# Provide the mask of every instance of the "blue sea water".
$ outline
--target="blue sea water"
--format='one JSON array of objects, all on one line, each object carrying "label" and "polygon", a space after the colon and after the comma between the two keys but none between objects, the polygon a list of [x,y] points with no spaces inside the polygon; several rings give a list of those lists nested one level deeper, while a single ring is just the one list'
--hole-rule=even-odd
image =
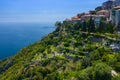
[{"label": "blue sea water", "polygon": [[38,41],[44,36],[45,36],[51,32],[55,30],[54,24],[40,23],[0,23],[0,59],[3,59],[11,56],[15,54],[22,48],[30,44],[32,44],[37,41]]}]

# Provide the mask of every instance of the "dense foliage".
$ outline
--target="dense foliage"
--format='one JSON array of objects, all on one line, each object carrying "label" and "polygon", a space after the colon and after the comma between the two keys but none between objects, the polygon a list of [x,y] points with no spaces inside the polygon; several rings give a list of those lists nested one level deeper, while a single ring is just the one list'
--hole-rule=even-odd
[{"label": "dense foliage", "polygon": [[111,49],[110,45],[113,43],[119,43],[119,40],[120,36],[116,33],[110,32],[111,30],[109,24],[107,24],[109,29],[110,30],[106,29],[106,32],[101,30],[100,31],[100,26],[96,28],[92,22],[94,22],[90,20],[90,22],[85,22],[82,26],[78,23],[70,24],[63,24],[59,22],[56,23],[57,28],[56,29],[53,33],[48,34],[48,36],[44,37],[42,40],[35,43],[26,47],[19,51],[16,55],[4,60],[0,61],[0,80],[119,80],[120,78],[119,74],[120,70],[120,54],[119,50],[117,50]]}]

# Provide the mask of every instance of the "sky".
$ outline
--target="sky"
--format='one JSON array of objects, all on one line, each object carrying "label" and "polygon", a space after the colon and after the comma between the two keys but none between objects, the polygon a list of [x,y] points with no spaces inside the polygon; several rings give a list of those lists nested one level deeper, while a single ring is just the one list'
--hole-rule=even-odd
[{"label": "sky", "polygon": [[0,22],[47,22],[45,23],[50,22],[62,21],[75,15],[78,13],[84,12],[88,12],[90,10],[94,10],[95,8],[96,7],[102,5],[102,3],[106,1],[107,0],[0,0]]}]

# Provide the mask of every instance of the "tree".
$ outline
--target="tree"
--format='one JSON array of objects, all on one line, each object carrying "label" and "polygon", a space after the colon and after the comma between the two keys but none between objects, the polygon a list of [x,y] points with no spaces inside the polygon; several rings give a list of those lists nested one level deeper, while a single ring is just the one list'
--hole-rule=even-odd
[{"label": "tree", "polygon": [[97,63],[94,68],[95,74],[94,72],[94,76],[95,80],[111,80],[112,79],[111,72],[111,66],[110,68],[107,64],[103,63]]},{"label": "tree", "polygon": [[111,31],[109,31],[110,27],[109,29],[110,25],[109,23],[106,23],[106,30],[104,31],[109,32]]},{"label": "tree", "polygon": [[115,70],[120,72],[120,62],[116,62],[113,66],[115,69]]},{"label": "tree", "polygon": [[117,26],[114,26],[113,28],[113,32],[116,33],[118,29]]},{"label": "tree", "polygon": [[94,9],[97,11],[98,11],[102,10],[102,6],[99,6]]},{"label": "tree", "polygon": [[62,26],[62,23],[59,21],[58,20],[55,24],[56,28],[57,26],[56,31],[59,31],[61,26]]},{"label": "tree", "polygon": [[101,57],[99,52],[95,51],[90,54],[90,59],[93,60],[99,60]]},{"label": "tree", "polygon": [[113,33],[117,31],[117,26],[113,26],[111,22],[112,21],[106,23],[106,32]]},{"label": "tree", "polygon": [[84,21],[82,27],[82,31],[86,32],[87,30],[87,28],[86,25],[87,27],[86,23],[87,25],[86,21]]},{"label": "tree", "polygon": [[86,57],[82,59],[82,66],[85,68],[92,65],[91,64],[90,58]]},{"label": "tree", "polygon": [[99,32],[104,32],[105,30],[106,25],[105,27],[105,25],[104,18],[101,18],[100,21],[98,29]]},{"label": "tree", "polygon": [[120,80],[120,75],[113,77],[112,80]]},{"label": "tree", "polygon": [[56,27],[59,27],[63,24],[59,21],[57,21],[55,24]]},{"label": "tree", "polygon": [[81,28],[81,24],[78,22],[74,23],[73,26],[74,30],[79,30]]},{"label": "tree", "polygon": [[78,76],[78,80],[93,80],[93,67],[87,67],[87,68],[81,71],[77,74]]},{"label": "tree", "polygon": [[92,18],[91,16],[87,23],[88,28],[88,32],[94,32],[95,31],[95,27],[94,20]]},{"label": "tree", "polygon": [[92,32],[95,32],[95,25],[94,20],[91,20],[91,25],[90,23],[91,29],[90,31]]}]

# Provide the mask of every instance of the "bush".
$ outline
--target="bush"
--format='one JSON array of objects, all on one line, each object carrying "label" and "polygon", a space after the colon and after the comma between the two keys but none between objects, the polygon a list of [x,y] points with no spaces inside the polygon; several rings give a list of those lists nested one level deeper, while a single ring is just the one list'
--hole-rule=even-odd
[{"label": "bush", "polygon": [[94,76],[95,80],[111,80],[112,79],[111,72],[111,66],[110,68],[107,64],[103,63],[99,63],[95,65],[94,70]]}]

